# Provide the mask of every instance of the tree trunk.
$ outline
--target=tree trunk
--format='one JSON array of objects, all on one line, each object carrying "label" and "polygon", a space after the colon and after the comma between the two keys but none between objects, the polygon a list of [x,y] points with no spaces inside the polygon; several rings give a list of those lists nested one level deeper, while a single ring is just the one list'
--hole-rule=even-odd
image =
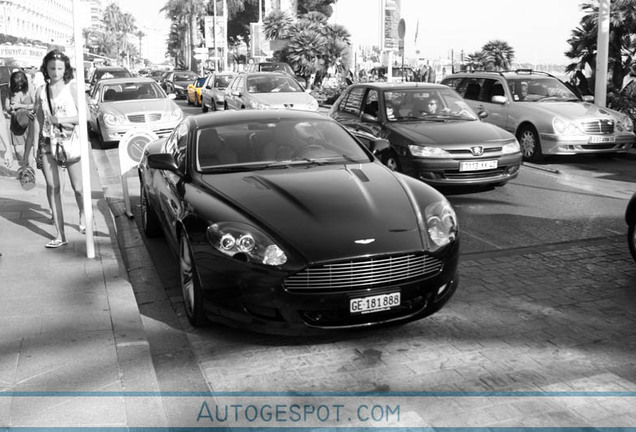
[{"label": "tree trunk", "polygon": [[196,69],[194,54],[194,49],[196,45],[197,20],[196,14],[191,14],[190,19],[189,25],[190,33],[190,50],[188,51],[189,59],[189,70],[195,71]]}]

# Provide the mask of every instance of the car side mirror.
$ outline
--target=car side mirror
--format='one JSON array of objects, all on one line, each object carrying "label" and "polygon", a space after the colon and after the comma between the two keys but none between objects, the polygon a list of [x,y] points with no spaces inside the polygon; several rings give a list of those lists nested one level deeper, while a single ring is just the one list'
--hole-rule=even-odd
[{"label": "car side mirror", "polygon": [[176,99],[176,94],[174,93],[170,93],[166,96],[168,96],[168,99],[172,100]]},{"label": "car side mirror", "polygon": [[378,118],[371,115],[367,113],[363,113],[361,119],[363,122],[370,123],[378,123]]},{"label": "car side mirror", "polygon": [[211,85],[209,85],[209,84],[204,87],[207,89],[211,89],[212,88]]},{"label": "car side mirror", "polygon": [[230,92],[232,96],[239,97],[241,96],[241,92],[236,90],[234,90]]},{"label": "car side mirror", "polygon": [[388,140],[386,139],[379,138],[370,142],[369,150],[375,155],[376,155],[390,148],[390,144]]},{"label": "car side mirror", "polygon": [[583,101],[593,103],[595,98],[594,97],[593,95],[584,95],[583,97]]},{"label": "car side mirror", "polygon": [[178,167],[176,162],[172,154],[164,153],[157,153],[153,154],[148,154],[148,166],[153,169],[164,170],[173,172],[178,173]]},{"label": "car side mirror", "polygon": [[491,97],[491,102],[497,104],[504,104],[507,102],[507,98],[504,96],[498,95]]}]

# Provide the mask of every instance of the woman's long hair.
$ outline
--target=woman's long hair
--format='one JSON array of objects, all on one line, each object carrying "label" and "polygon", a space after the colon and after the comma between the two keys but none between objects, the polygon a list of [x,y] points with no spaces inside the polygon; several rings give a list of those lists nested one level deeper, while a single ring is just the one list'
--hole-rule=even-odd
[{"label": "woman's long hair", "polygon": [[17,93],[21,92],[26,94],[28,90],[29,83],[26,74],[22,71],[16,71],[11,74],[10,79],[10,87],[9,85],[11,95],[17,94]]},{"label": "woman's long hair", "polygon": [[62,52],[58,50],[53,50],[46,54],[41,65],[40,69],[44,76],[47,81],[51,80],[50,79],[47,69],[47,65],[49,61],[54,60],[60,60],[64,62],[65,66],[65,71],[63,77],[64,83],[69,83],[74,77],[72,68],[69,57]]}]

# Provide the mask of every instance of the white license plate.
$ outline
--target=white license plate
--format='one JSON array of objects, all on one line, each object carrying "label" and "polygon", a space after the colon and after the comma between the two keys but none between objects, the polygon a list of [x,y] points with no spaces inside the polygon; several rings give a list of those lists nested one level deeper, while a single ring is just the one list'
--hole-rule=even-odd
[{"label": "white license plate", "polygon": [[615,141],[615,136],[591,136],[589,139],[589,143],[614,143]]},{"label": "white license plate", "polygon": [[498,164],[498,160],[485,160],[483,161],[474,161],[460,162],[459,168],[460,172],[467,171],[475,171],[493,169],[497,168]]},{"label": "white license plate", "polygon": [[392,293],[359,298],[350,299],[350,313],[367,313],[384,311],[400,305],[400,292],[394,292]]}]

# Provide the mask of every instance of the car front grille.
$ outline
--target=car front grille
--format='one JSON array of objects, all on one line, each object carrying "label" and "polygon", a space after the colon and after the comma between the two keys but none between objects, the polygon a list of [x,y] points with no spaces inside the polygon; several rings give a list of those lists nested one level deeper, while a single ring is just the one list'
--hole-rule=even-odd
[{"label": "car front grille", "polygon": [[610,119],[594,119],[596,120],[581,121],[580,125],[584,132],[588,133],[597,134],[610,134],[614,132],[614,121]]},{"label": "car front grille", "polygon": [[145,113],[147,114],[141,113],[143,114],[132,114],[127,116],[128,120],[133,123],[141,123],[152,122],[161,120],[162,114],[160,113]]},{"label": "car front grille", "polygon": [[285,279],[284,283],[286,290],[295,292],[304,291],[328,290],[333,291],[355,289],[373,286],[379,286],[400,283],[417,278],[434,276],[442,270],[442,262],[434,257],[422,254],[409,254],[404,255],[384,257],[328,264],[309,268]]}]

